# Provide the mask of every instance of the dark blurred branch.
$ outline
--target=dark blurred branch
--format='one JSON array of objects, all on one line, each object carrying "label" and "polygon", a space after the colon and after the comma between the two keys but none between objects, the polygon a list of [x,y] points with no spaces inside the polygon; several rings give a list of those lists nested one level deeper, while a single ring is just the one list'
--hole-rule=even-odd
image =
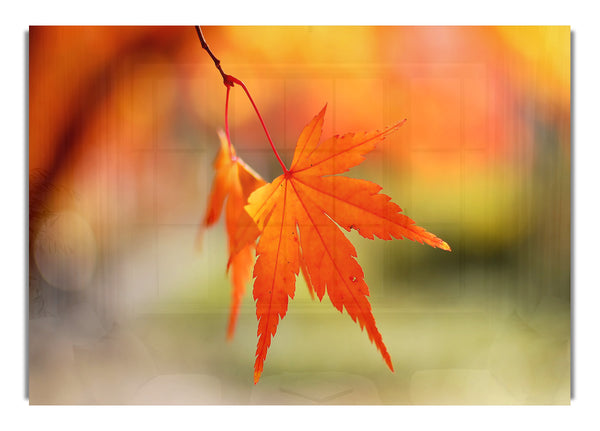
[{"label": "dark blurred branch", "polygon": [[[36,266],[32,265],[33,245],[35,238],[43,220],[47,214],[50,198],[57,190],[57,180],[66,167],[75,162],[81,148],[88,144],[82,138],[93,119],[96,112],[107,100],[114,88],[115,82],[114,75],[115,63],[142,53],[152,54],[154,52],[169,55],[177,49],[178,45],[172,38],[165,38],[162,32],[156,36],[149,32],[140,32],[140,37],[124,45],[98,66],[96,70],[86,79],[82,88],[72,95],[72,103],[85,108],[73,110],[67,122],[57,130],[56,134],[48,137],[48,146],[54,150],[48,156],[47,166],[43,169],[43,173],[29,171],[29,230],[28,234],[29,252],[29,271],[36,271]],[[37,38],[42,37],[36,32],[30,32],[30,55],[35,55],[35,48],[38,43]],[[35,298],[38,293],[30,281],[29,292],[30,300]],[[31,74],[29,79],[34,79]]]}]

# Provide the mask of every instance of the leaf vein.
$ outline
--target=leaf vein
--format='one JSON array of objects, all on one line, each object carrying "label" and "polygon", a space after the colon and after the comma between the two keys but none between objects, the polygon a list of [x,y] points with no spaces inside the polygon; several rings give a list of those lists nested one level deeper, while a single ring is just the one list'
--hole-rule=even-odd
[{"label": "leaf vein", "polygon": [[[290,182],[293,189],[298,199],[301,204],[319,237],[327,254],[338,274],[343,281],[347,291],[349,292],[352,298],[359,308],[361,308],[359,302],[354,294],[351,289],[347,286],[346,281],[341,272],[334,258],[331,254],[321,233],[313,219],[310,214],[304,202],[300,197],[298,192],[294,186],[293,182]],[[329,291],[329,285],[328,288]]]}]

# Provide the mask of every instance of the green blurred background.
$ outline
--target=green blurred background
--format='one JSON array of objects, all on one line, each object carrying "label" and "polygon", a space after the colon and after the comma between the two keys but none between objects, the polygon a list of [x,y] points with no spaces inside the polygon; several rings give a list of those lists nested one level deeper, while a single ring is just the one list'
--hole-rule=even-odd
[{"label": "green blurred background", "polygon": [[[225,341],[230,289],[225,270],[227,255],[224,222],[201,234],[201,251],[194,247],[212,179],[211,164],[219,146],[216,129],[224,127],[225,86],[192,27],[30,27],[29,38],[29,299],[29,396],[31,404],[569,404],[570,400],[570,314],[571,222],[570,27],[203,27],[205,37],[226,72],[246,82],[284,159],[289,164],[301,128],[327,103],[323,135],[381,128],[405,118],[409,121],[348,175],[376,182],[414,221],[450,243],[451,254],[409,241],[371,241],[350,233],[370,289],[373,312],[397,371],[390,373],[374,346],[349,317],[336,311],[325,297],[322,303],[311,300],[302,278],[270,348],[261,382],[252,384],[257,325],[250,285],[243,302],[235,339]],[[270,182],[280,171],[252,109],[239,87],[233,88],[230,115],[231,138],[240,156]]]}]

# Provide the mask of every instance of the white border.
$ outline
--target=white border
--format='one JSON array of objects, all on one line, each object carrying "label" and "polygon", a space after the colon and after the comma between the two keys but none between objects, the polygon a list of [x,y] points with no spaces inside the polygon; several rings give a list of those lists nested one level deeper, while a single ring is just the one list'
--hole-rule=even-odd
[{"label": "white border", "polygon": [[[598,199],[598,147],[600,143],[598,113],[600,70],[598,56],[597,12],[593,7],[575,6],[575,2],[507,0],[495,3],[478,1],[346,1],[330,2],[307,0],[302,2],[250,1],[207,1],[131,2],[109,0],[100,2],[60,1],[21,1],[3,7],[1,47],[2,65],[1,95],[2,143],[4,151],[0,166],[3,207],[1,228],[2,256],[2,343],[1,390],[2,422],[10,429],[125,429],[130,426],[148,429],[307,429],[461,429],[594,429],[600,422],[596,413],[599,391],[597,342],[599,291],[598,276],[593,269],[598,266],[597,251],[600,219],[596,210]],[[30,24],[247,24],[253,24],[470,25],[493,24],[570,25],[574,33],[573,99],[574,211],[574,258],[575,398],[570,407],[348,407],[323,408],[295,407],[57,407],[29,407],[24,397],[25,377],[25,247],[23,241],[26,227],[25,172],[26,106],[24,96],[27,72],[24,34]]]}]

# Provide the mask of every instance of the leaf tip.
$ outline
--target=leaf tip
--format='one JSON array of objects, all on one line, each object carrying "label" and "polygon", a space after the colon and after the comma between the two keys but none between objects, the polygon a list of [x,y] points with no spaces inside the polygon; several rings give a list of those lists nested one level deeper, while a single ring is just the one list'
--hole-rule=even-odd
[{"label": "leaf tip", "polygon": [[443,250],[448,251],[452,251],[450,247],[445,241],[441,241],[441,243],[438,247]]},{"label": "leaf tip", "polygon": [[230,316],[228,324],[226,338],[227,342],[232,342],[234,338],[237,319],[237,311],[231,311]]},{"label": "leaf tip", "polygon": [[383,356],[385,362],[388,367],[393,374],[395,371],[389,354],[386,350],[381,352]]},{"label": "leaf tip", "polygon": [[392,128],[394,131],[401,127],[402,126],[407,122],[407,118],[404,118],[404,119],[395,124]]},{"label": "leaf tip", "polygon": [[255,371],[254,374],[254,382],[255,386],[257,384],[259,380],[261,375],[261,371]]},{"label": "leaf tip", "polygon": [[328,104],[326,101],[325,104],[321,110],[316,116],[316,118],[323,118],[325,114]]}]

